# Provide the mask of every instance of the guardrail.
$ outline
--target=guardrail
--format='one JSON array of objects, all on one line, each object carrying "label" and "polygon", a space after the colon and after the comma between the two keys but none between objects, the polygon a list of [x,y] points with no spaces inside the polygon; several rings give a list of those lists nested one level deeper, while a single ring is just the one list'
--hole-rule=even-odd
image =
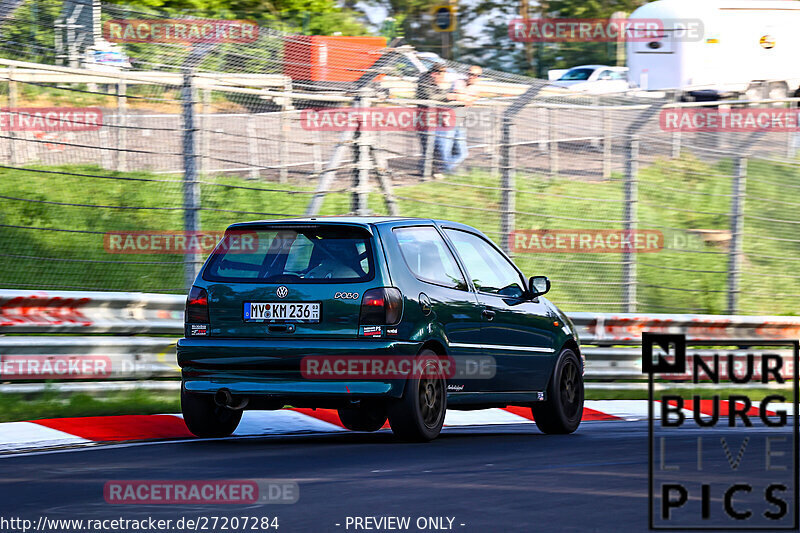
[{"label": "guardrail", "polygon": [[[0,373],[0,392],[29,392],[43,389],[45,380],[59,376],[58,390],[120,390],[137,386],[135,382],[118,380],[148,380],[179,377],[174,354],[175,343],[183,331],[183,312],[185,297],[181,295],[105,292],[0,290],[0,335]],[[587,360],[587,379],[603,381],[642,379],[640,342],[642,331],[685,334],[689,340],[734,340],[741,345],[737,353],[753,353],[757,359],[764,351],[748,349],[747,343],[757,347],[758,340],[797,339],[800,335],[800,317],[600,313],[569,313],[579,332]],[[175,382],[137,381],[144,388],[174,390]],[[769,350],[780,354],[789,365],[792,360],[791,350]],[[711,355],[715,350],[699,350],[699,355]],[[100,380],[93,383],[79,383],[84,379]],[[676,382],[686,378],[675,375]],[[616,384],[623,388],[633,384]]]},{"label": "guardrail", "polygon": [[641,342],[641,333],[645,331],[660,333],[685,334],[688,340],[719,340],[726,339],[737,340],[741,339],[758,340],[795,340],[800,338],[800,317],[786,316],[762,316],[679,314],[596,313],[587,313],[577,312],[569,314],[579,332],[582,344],[612,345],[617,344],[637,344]]},{"label": "guardrail", "polygon": [[119,334],[162,334],[181,335],[183,331],[183,314],[186,296],[165,294],[110,292],[34,291],[1,289],[0,294],[0,334],[15,333],[32,333],[81,334],[96,333]]}]

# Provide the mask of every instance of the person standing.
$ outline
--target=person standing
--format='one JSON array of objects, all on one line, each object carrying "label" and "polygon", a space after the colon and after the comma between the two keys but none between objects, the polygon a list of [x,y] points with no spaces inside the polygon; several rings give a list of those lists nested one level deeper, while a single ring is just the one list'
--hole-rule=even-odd
[{"label": "person standing", "polygon": [[[428,113],[432,113],[430,103],[421,104],[418,107],[419,112],[425,115],[423,119],[425,126],[418,130],[423,156],[420,166],[420,172],[424,175],[425,160],[428,156],[433,156],[433,174],[434,180],[443,177],[441,172],[447,167],[447,158],[452,151],[452,143],[448,143],[448,134],[454,128],[446,129],[446,125],[439,124],[446,115],[442,113],[441,108],[433,108],[435,125],[431,127],[427,119]],[[444,103],[458,100],[460,95],[452,91],[445,79],[446,69],[444,64],[437,63],[419,77],[416,90],[416,99]],[[433,135],[433,154],[428,154],[428,142]]]},{"label": "person standing", "polygon": [[444,169],[446,173],[452,173],[466,158],[468,154],[466,135],[466,126],[467,108],[473,104],[479,97],[477,82],[482,74],[482,67],[473,64],[469,69],[467,78],[462,87],[458,87],[454,90],[457,96],[456,100],[462,105],[455,106],[455,128],[443,133],[445,140],[442,147],[444,155]]}]

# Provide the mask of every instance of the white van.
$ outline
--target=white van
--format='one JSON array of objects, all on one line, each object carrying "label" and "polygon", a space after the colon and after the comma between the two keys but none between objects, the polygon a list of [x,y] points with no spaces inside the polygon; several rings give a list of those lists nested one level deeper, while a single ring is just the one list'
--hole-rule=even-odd
[{"label": "white van", "polygon": [[791,0],[656,0],[635,10],[629,18],[630,23],[658,20],[661,29],[629,39],[627,43],[627,59],[630,81],[644,90],[677,90],[699,99],[712,99],[728,96],[753,99],[791,97],[800,87],[800,2]]}]

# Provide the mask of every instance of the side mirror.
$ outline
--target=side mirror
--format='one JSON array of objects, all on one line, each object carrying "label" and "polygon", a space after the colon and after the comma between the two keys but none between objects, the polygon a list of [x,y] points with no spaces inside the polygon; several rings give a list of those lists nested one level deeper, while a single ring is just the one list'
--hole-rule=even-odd
[{"label": "side mirror", "polygon": [[534,276],[529,278],[529,292],[532,298],[534,298],[547,293],[550,289],[551,285],[550,280],[545,276]]}]

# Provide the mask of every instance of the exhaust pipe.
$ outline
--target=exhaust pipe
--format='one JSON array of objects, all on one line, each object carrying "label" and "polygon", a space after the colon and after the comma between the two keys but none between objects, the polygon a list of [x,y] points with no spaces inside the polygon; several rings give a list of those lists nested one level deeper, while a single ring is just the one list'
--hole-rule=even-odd
[{"label": "exhaust pipe", "polygon": [[238,404],[234,405],[234,399],[229,389],[223,388],[217,391],[214,396],[214,401],[217,406],[224,407],[233,410],[240,410],[245,408],[249,402],[249,398],[246,397],[242,398]]}]

